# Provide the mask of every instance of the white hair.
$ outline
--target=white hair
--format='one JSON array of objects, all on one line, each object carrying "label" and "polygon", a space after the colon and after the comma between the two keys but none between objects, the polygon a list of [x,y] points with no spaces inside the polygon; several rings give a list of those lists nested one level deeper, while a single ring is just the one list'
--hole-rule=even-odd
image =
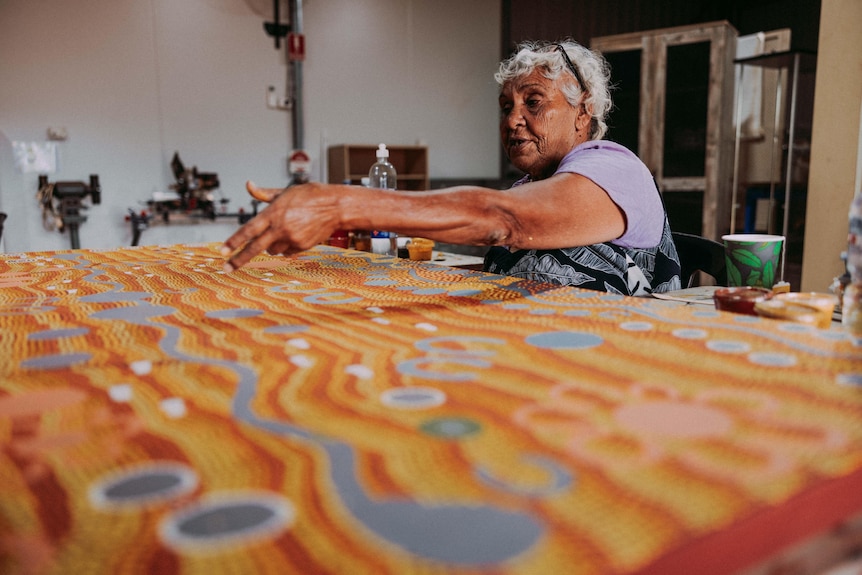
[{"label": "white hair", "polygon": [[[500,86],[533,73],[537,68],[547,78],[555,81],[562,78],[561,89],[570,105],[576,107],[582,103],[591,115],[590,130],[590,140],[600,140],[607,132],[606,118],[612,107],[612,100],[610,94],[610,67],[604,57],[599,53],[583,46],[572,40],[565,40],[558,43],[534,42],[530,41],[519,44],[514,54],[509,58],[500,63],[495,79]],[[569,69],[562,55],[556,48],[557,44],[561,45],[569,58],[578,71],[585,85],[581,87]]]}]

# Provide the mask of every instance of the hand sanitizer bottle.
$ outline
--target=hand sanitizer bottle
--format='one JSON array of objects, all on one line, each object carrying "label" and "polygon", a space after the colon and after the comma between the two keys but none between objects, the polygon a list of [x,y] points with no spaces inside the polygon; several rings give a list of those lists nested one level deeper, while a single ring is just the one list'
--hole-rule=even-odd
[{"label": "hand sanitizer bottle", "polygon": [[[388,189],[395,190],[396,186],[397,175],[394,167],[389,161],[389,151],[384,143],[380,143],[376,153],[376,162],[369,171],[369,186],[373,188]],[[396,235],[387,231],[375,230],[371,233],[372,252],[397,256],[397,242]]]}]

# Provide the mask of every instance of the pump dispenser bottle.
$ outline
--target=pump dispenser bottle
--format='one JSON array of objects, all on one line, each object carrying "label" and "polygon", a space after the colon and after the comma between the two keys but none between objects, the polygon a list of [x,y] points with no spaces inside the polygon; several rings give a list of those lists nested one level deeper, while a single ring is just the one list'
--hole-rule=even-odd
[{"label": "pump dispenser bottle", "polygon": [[377,161],[372,166],[369,172],[369,183],[370,187],[384,189],[396,189],[396,184],[397,176],[395,168],[389,161],[389,151],[384,143],[380,143],[376,153],[376,157]]},{"label": "pump dispenser bottle", "polygon": [[[376,153],[376,161],[372,166],[369,172],[369,186],[373,188],[388,189],[395,190],[396,186],[397,175],[394,167],[389,161],[389,151],[384,143],[380,143]],[[396,235],[387,231],[373,230],[371,236],[372,252],[391,255],[397,255],[397,244]]]}]

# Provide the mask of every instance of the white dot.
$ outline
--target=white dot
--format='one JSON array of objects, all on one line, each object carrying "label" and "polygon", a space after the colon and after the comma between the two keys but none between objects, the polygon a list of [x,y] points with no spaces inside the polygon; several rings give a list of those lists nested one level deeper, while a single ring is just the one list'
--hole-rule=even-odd
[{"label": "white dot", "polygon": [[446,399],[446,395],[441,391],[433,388],[419,387],[411,387],[409,388],[399,388],[387,390],[381,394],[381,400],[383,404],[393,408],[404,409],[426,409],[442,405]]},{"label": "white dot", "polygon": [[146,375],[150,373],[152,369],[152,362],[149,360],[139,360],[131,363],[130,367],[134,374],[140,376]]},{"label": "white dot", "polygon": [[796,357],[793,355],[782,353],[757,352],[749,354],[748,359],[753,363],[761,365],[777,367],[788,367],[796,365]]},{"label": "white dot", "polygon": [[117,384],[110,387],[108,391],[110,397],[113,402],[124,403],[131,401],[133,393],[132,392],[132,388],[130,384],[125,383],[123,384]]},{"label": "white dot", "polygon": [[305,368],[309,367],[313,365],[313,361],[304,355],[294,355],[290,357],[290,362],[298,367]]},{"label": "white dot", "polygon": [[300,338],[295,338],[287,341],[287,344],[299,349],[307,350],[311,347],[307,340]]},{"label": "white dot", "polygon": [[648,322],[644,322],[633,321],[629,322],[624,322],[620,324],[620,328],[627,331],[633,331],[637,332],[650,331],[653,329],[653,325]]},{"label": "white dot", "polygon": [[170,418],[177,419],[184,417],[187,412],[186,406],[183,398],[173,397],[162,400],[159,405],[162,412]]},{"label": "white dot", "polygon": [[710,340],[706,345],[708,349],[722,353],[742,353],[750,351],[750,345],[744,342],[723,340]]},{"label": "white dot", "polygon": [[700,329],[687,328],[685,329],[680,329],[672,331],[672,335],[678,338],[683,339],[705,339],[707,336],[707,331]]},{"label": "white dot", "polygon": [[366,366],[359,364],[348,365],[345,369],[345,373],[352,375],[360,379],[369,379],[373,377],[373,371]]}]

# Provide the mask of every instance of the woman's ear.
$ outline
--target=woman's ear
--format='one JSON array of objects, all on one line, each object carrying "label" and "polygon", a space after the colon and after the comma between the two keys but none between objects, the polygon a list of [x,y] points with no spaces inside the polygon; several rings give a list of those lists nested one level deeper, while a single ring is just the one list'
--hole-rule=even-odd
[{"label": "woman's ear", "polygon": [[588,130],[592,119],[593,106],[590,104],[582,104],[579,108],[576,120],[576,130],[580,131],[585,129]]}]

